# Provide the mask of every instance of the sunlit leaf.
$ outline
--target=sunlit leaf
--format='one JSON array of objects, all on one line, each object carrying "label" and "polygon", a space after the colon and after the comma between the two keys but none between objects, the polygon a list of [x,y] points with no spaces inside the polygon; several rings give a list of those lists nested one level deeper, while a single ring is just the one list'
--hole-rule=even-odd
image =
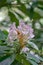
[{"label": "sunlit leaf", "polygon": [[30,53],[28,53],[27,56],[27,60],[31,59],[32,60],[38,63],[40,62],[39,58],[35,57],[35,55]]},{"label": "sunlit leaf", "polygon": [[30,41],[26,42],[32,47],[37,50],[38,50],[38,48],[36,44],[32,42],[28,42]]}]

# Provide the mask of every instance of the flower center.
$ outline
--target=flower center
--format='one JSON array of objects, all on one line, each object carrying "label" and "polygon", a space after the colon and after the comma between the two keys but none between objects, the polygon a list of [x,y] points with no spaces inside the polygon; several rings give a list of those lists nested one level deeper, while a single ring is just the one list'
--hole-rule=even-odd
[{"label": "flower center", "polygon": [[17,30],[19,42],[22,48],[23,47],[25,46],[24,38],[23,34],[19,31]]}]

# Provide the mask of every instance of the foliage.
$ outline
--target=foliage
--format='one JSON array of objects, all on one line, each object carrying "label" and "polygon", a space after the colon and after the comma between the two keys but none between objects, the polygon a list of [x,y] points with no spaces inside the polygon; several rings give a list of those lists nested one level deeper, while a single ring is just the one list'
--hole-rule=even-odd
[{"label": "foliage", "polygon": [[[0,3],[0,65],[15,65],[13,64],[18,65],[42,65],[43,63],[43,57],[42,59],[43,55],[43,51],[42,53],[43,49],[43,1],[41,0],[1,0]],[[26,42],[29,43],[27,45],[29,49],[29,52],[25,54],[23,53],[24,54],[20,54],[19,55],[19,51],[17,50],[18,51],[17,53],[16,50],[17,49],[19,48],[18,47],[20,46],[16,44],[19,42],[14,42],[14,44],[9,43],[7,40],[8,35],[9,31],[9,29],[10,25],[14,22],[16,22],[16,26],[18,26],[20,18],[21,20],[22,18],[25,22],[26,23],[27,23],[32,26],[32,27],[34,30],[35,37],[31,40]]]}]

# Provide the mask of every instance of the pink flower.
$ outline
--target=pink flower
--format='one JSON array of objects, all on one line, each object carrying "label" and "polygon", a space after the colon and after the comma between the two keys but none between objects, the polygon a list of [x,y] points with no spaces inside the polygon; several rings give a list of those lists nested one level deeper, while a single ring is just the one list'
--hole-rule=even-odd
[{"label": "pink flower", "polygon": [[10,28],[8,37],[11,42],[16,39],[17,39],[17,33],[15,23],[13,23]]},{"label": "pink flower", "polygon": [[29,48],[27,47],[23,47],[20,53],[20,54],[25,53],[29,51]]},{"label": "pink flower", "polygon": [[18,29],[23,35],[27,37],[27,39],[30,39],[34,37],[33,30],[29,25],[24,23],[23,21],[19,21],[19,24]]},{"label": "pink flower", "polygon": [[12,24],[10,28],[8,37],[11,41],[15,41],[13,40],[18,39],[20,44],[24,45],[26,41],[34,37],[33,30],[28,24],[25,24],[25,22],[21,20],[20,22],[19,20],[19,25],[16,29],[16,27],[15,23]]}]

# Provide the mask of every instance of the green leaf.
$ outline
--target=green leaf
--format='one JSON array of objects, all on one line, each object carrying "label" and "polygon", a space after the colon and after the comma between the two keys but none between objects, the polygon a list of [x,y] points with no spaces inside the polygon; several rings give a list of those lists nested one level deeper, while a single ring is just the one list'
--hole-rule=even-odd
[{"label": "green leaf", "polygon": [[0,7],[2,7],[6,4],[6,0],[0,0]]},{"label": "green leaf", "polygon": [[16,59],[16,60],[24,65],[30,65],[29,61],[27,61],[25,57],[23,55],[19,54],[17,54]]},{"label": "green leaf", "polygon": [[23,64],[16,60],[10,65],[15,65],[13,64],[18,65],[23,65]]},{"label": "green leaf", "polygon": [[7,36],[8,36],[8,31],[4,30],[3,29],[3,33]]},{"label": "green leaf", "polygon": [[39,58],[35,57],[36,56],[30,53],[28,53],[27,56],[27,60],[31,59],[32,60],[35,62],[39,63],[40,62]]},{"label": "green leaf", "polygon": [[15,55],[13,55],[9,57],[1,62],[0,61],[0,65],[11,65],[15,58]]},{"label": "green leaf", "polygon": [[16,22],[16,25],[20,24],[19,23],[17,19],[13,13],[11,12],[9,12],[9,15],[12,23],[15,22]]},{"label": "green leaf", "polygon": [[32,42],[27,41],[28,44],[33,48],[37,50],[39,50],[36,44]]},{"label": "green leaf", "polygon": [[5,46],[1,46],[0,44],[0,57],[5,55],[8,54],[12,54],[10,52],[10,48],[4,45]]},{"label": "green leaf", "polygon": [[0,30],[0,40],[5,40],[6,39],[6,35]]},{"label": "green leaf", "polygon": [[39,65],[37,63],[32,60],[29,59],[30,63],[33,65]]},{"label": "green leaf", "polygon": [[38,57],[43,63],[43,58],[39,56]]},{"label": "green leaf", "polygon": [[37,3],[38,4],[43,5],[43,1],[41,0],[40,1],[38,0]]},{"label": "green leaf", "polygon": [[33,17],[32,17],[34,20],[35,21],[40,19],[41,17],[41,16],[37,11],[35,12],[34,10],[33,15]]}]

